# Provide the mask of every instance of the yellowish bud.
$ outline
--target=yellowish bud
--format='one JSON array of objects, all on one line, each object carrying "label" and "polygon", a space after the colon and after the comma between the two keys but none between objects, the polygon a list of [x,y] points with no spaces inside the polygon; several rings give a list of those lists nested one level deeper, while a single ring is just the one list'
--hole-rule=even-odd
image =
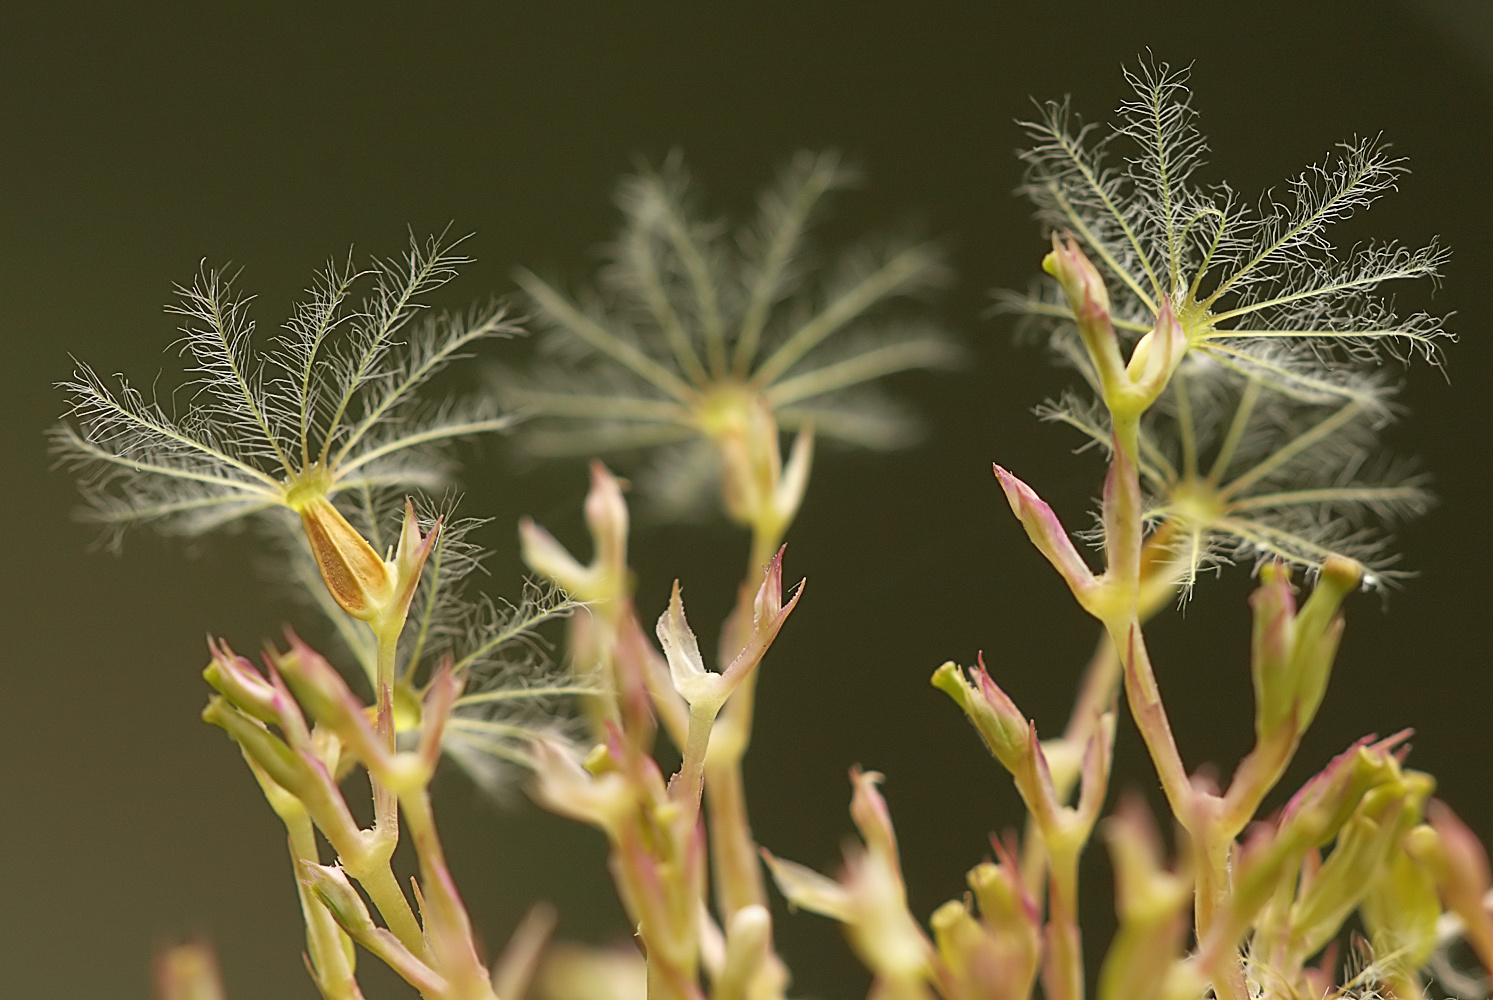
[{"label": "yellowish bud", "polygon": [[372,621],[386,608],[393,596],[396,581],[389,568],[368,542],[326,498],[318,497],[306,502],[300,509],[301,520],[316,563],[329,592],[339,606],[350,615],[362,621]]}]

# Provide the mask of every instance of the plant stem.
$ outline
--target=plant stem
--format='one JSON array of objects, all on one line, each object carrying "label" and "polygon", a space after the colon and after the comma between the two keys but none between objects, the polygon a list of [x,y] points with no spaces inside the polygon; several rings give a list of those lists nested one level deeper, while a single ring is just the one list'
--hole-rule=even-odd
[{"label": "plant stem", "polygon": [[[398,640],[404,624],[402,616],[397,622],[381,623],[376,629],[377,651],[376,701],[377,709],[375,728],[383,743],[385,751],[392,755],[396,748],[396,735],[393,715],[392,692],[396,674],[396,661]],[[370,770],[369,775],[372,788],[375,820],[375,834],[380,841],[387,841],[391,846],[397,843],[399,833],[398,804],[395,794],[383,786]]]},{"label": "plant stem", "polygon": [[1081,936],[1077,914],[1077,865],[1079,852],[1077,846],[1064,845],[1051,852],[1050,886],[1047,933],[1048,955],[1044,964],[1043,983],[1045,996],[1050,1000],[1083,1000],[1085,989]]},{"label": "plant stem", "polygon": [[325,1000],[362,1000],[362,995],[356,980],[353,961],[343,947],[345,938],[327,909],[313,894],[303,880],[302,862],[320,863],[312,822],[303,808],[290,814],[277,809],[287,828],[289,850],[307,934],[307,956],[314,972],[314,982]]},{"label": "plant stem", "polygon": [[389,858],[373,856],[355,860],[344,855],[340,858],[344,868],[363,888],[391,931],[403,946],[415,955],[424,958],[428,954],[422,930],[389,864]]},{"label": "plant stem", "polygon": [[1185,828],[1189,827],[1193,791],[1178,750],[1153,672],[1139,623],[1133,616],[1110,628],[1109,635],[1118,648],[1126,650],[1123,660],[1126,697],[1134,720],[1146,746],[1174,815]]},{"label": "plant stem", "polygon": [[673,798],[686,810],[691,826],[698,815],[703,788],[706,758],[711,738],[711,733],[720,705],[701,702],[691,706],[686,743],[677,780],[679,789]]},{"label": "plant stem", "polygon": [[421,786],[404,794],[400,799],[420,864],[429,948],[438,963],[438,971],[451,984],[451,1000],[496,1000],[487,971],[478,957],[472,934],[470,920],[445,860],[444,853],[435,824],[427,787]]},{"label": "plant stem", "polygon": [[[710,845],[718,914],[724,927],[742,906],[766,903],[767,897],[756,844],[751,832],[741,766],[751,738],[758,671],[752,671],[735,690],[722,711],[705,765],[704,779],[708,802]],[[745,644],[751,628],[754,603],[762,568],[776,551],[779,539],[754,531],[751,564],[738,592],[736,605],[724,626],[720,647],[721,663],[730,663]],[[757,557],[764,552],[766,556],[758,563]]]}]

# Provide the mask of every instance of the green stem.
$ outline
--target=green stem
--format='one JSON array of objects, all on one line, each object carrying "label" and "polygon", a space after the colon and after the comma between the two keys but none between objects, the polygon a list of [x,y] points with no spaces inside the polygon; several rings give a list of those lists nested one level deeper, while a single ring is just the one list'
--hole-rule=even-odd
[{"label": "green stem", "polygon": [[426,958],[428,954],[422,930],[392,870],[388,857],[375,856],[359,859],[340,857],[344,868],[362,887],[384,920],[386,925],[404,947],[417,957]]},{"label": "green stem", "polygon": [[699,809],[703,789],[705,764],[712,728],[719,710],[719,705],[701,702],[691,706],[686,741],[679,773],[677,778],[678,788],[674,798],[686,811],[692,826]]},{"label": "green stem", "polygon": [[[1227,905],[1230,894],[1229,864],[1234,840],[1216,821],[1222,802],[1215,796],[1200,796],[1191,785],[1178,750],[1153,671],[1142,630],[1139,605],[1141,551],[1143,531],[1138,474],[1138,417],[1114,421],[1120,481],[1113,485],[1113,500],[1108,497],[1104,520],[1116,537],[1106,539],[1110,560],[1107,576],[1129,597],[1129,606],[1104,622],[1111,641],[1120,652],[1127,702],[1159,777],[1174,816],[1190,834],[1197,859],[1198,878],[1195,893],[1195,916],[1199,940],[1204,940],[1216,914]],[[1218,1000],[1249,1000],[1242,967],[1236,960],[1220,959],[1208,968]]]},{"label": "green stem", "polygon": [[287,829],[289,850],[306,930],[307,956],[314,973],[315,984],[325,1000],[363,1000],[355,976],[354,959],[350,948],[344,949],[345,937],[327,909],[314,895],[303,881],[302,862],[320,863],[312,822],[303,809],[294,814],[280,813]]},{"label": "green stem", "polygon": [[1051,859],[1048,923],[1046,931],[1049,951],[1043,974],[1044,993],[1048,1000],[1083,1000],[1085,993],[1082,946],[1077,911],[1077,878],[1078,848],[1065,845],[1054,851],[1049,844]]},{"label": "green stem", "polygon": [[1190,826],[1193,791],[1178,750],[1153,671],[1139,624],[1133,617],[1119,626],[1110,628],[1111,641],[1126,651],[1122,658],[1127,702],[1156,770],[1174,816],[1185,828]]},{"label": "green stem", "polygon": [[430,950],[439,964],[438,971],[451,985],[450,1000],[496,1000],[488,973],[478,956],[473,940],[470,919],[450,874],[436,827],[427,788],[422,786],[403,795],[400,799],[419,861],[426,913],[426,924]]},{"label": "green stem", "polygon": [[[396,660],[398,640],[403,627],[403,617],[399,621],[392,623],[380,623],[375,630],[377,645],[377,667],[375,685],[377,710],[375,729],[381,739],[386,752],[392,756],[396,748],[396,735],[393,714],[393,689],[396,673]],[[388,843],[391,856],[399,835],[398,803],[396,795],[382,784],[370,770],[369,777],[372,788],[375,821],[374,836],[381,843]]]},{"label": "green stem", "polygon": [[723,923],[744,907],[752,904],[767,905],[757,851],[748,820],[739,755],[720,754],[727,759],[718,761],[714,752],[706,757],[705,784],[708,796],[708,817],[718,911]]}]

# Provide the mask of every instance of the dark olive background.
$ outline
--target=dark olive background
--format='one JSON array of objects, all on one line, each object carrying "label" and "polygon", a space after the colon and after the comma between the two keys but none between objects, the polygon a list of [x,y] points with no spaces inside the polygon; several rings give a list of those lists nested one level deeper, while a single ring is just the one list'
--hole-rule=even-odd
[{"label": "dark olive background", "polygon": [[[1444,239],[1455,251],[1442,289],[1400,288],[1401,304],[1457,312],[1446,376],[1420,365],[1406,374],[1411,415],[1391,436],[1434,474],[1443,506],[1401,533],[1405,564],[1422,574],[1388,599],[1355,597],[1336,680],[1291,777],[1298,782],[1359,734],[1417,728],[1413,762],[1440,775],[1442,793],[1484,834],[1493,834],[1489,581],[1489,275],[1493,273],[1488,147],[1493,77],[1493,17],[1481,2],[1373,3],[1145,4],[582,5],[330,5],[279,15],[245,7],[7,9],[0,17],[0,390],[5,501],[0,566],[0,997],[146,997],[152,948],[194,933],[216,941],[232,997],[311,997],[282,833],[227,739],[199,721],[206,632],[252,650],[299,613],[253,571],[250,541],[218,538],[193,547],[133,536],[120,558],[92,550],[67,475],[49,470],[41,434],[60,412],[70,353],[145,385],[176,362],[162,305],[203,259],[240,266],[266,336],[329,254],[400,252],[408,230],[471,229],[475,262],[441,298],[450,307],[509,293],[519,263],[579,281],[618,222],[610,197],[619,174],[682,146],[713,210],[738,217],[793,149],[838,146],[866,168],[868,184],[840,199],[822,233],[828,241],[876,230],[920,229],[945,241],[960,282],[933,306],[971,350],[971,365],[955,376],[906,376],[894,387],[927,414],[931,443],[902,455],[824,454],[791,542],[787,570],[812,584],[766,666],[748,783],[758,838],[779,854],[831,869],[848,828],[846,768],[857,763],[884,771],[917,915],[958,894],[988,835],[1019,817],[1011,786],[927,675],[941,660],[985,653],[1000,681],[1049,734],[1059,728],[1094,631],[1023,538],[989,475],[995,458],[1019,472],[1079,526],[1101,472],[1061,429],[1036,425],[1028,410],[1063,381],[1038,352],[1011,346],[1008,320],[984,318],[990,287],[1024,287],[1044,251],[1026,205],[1011,196],[1029,98],[1071,94],[1088,119],[1107,117],[1125,92],[1119,68],[1145,50],[1192,69],[1196,104],[1215,153],[1205,175],[1252,194],[1282,181],[1341,139],[1382,130],[1415,171],[1342,238]],[[542,815],[521,798],[498,808],[453,770],[438,779],[438,804],[453,866],[484,940],[495,949],[533,899],[557,902],[564,936],[601,941],[625,935],[597,834]],[[1227,768],[1249,747],[1246,569],[1201,584],[1195,603],[1155,625],[1156,661],[1185,759]],[[527,512],[580,546],[581,463],[517,469],[495,443],[467,449],[466,512],[491,516],[491,590],[518,593],[513,522]],[[718,525],[638,529],[633,540],[642,615],[658,614],[673,576],[687,583],[692,617],[707,632],[727,607],[746,546],[738,532]],[[866,979],[828,922],[779,910],[778,934],[802,996],[859,996]],[[1086,856],[1090,952],[1098,956],[1109,934],[1108,862],[1097,847]],[[1118,786],[1153,785],[1132,729],[1122,726]],[[370,998],[408,994],[364,956]]]}]

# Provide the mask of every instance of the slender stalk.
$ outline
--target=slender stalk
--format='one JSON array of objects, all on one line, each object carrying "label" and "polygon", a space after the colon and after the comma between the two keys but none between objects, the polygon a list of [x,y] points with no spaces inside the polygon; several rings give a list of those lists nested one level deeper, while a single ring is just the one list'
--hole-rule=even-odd
[{"label": "slender stalk", "polygon": [[355,977],[353,964],[343,946],[343,936],[327,909],[315,897],[302,880],[301,862],[319,863],[312,823],[303,811],[298,822],[286,821],[289,848],[307,935],[307,955],[314,972],[314,981],[325,1000],[363,1000]]},{"label": "slender stalk", "polygon": [[[710,852],[717,914],[725,927],[734,915],[747,905],[767,905],[768,899],[757,846],[752,834],[745,795],[742,762],[750,742],[755,703],[755,688],[759,672],[754,669],[736,689],[718,718],[703,775],[706,796]],[[739,588],[736,605],[723,627],[720,649],[722,663],[730,662],[745,644],[751,628],[754,601],[762,568],[770,561],[781,542],[781,532],[766,532],[755,527],[747,574]],[[777,967],[776,982],[787,983],[787,973],[769,940],[763,967]]]},{"label": "slender stalk", "polygon": [[422,930],[395,876],[387,858],[356,859],[340,856],[343,867],[362,887],[384,920],[388,928],[405,948],[418,957],[427,958],[428,954]]},{"label": "slender stalk", "polygon": [[[1116,420],[1116,448],[1113,491],[1106,489],[1105,524],[1114,537],[1105,537],[1109,563],[1107,575],[1129,599],[1129,606],[1104,622],[1111,641],[1122,654],[1124,685],[1128,703],[1175,817],[1190,834],[1196,858],[1195,918],[1199,940],[1204,940],[1216,914],[1229,898],[1233,837],[1214,821],[1222,804],[1218,797],[1194,791],[1179,753],[1159,690],[1141,628],[1140,607],[1143,526],[1137,465],[1134,458],[1138,453],[1138,420]],[[1248,1000],[1249,995],[1240,962],[1220,959],[1208,968],[1218,1000]]]},{"label": "slender stalk", "polygon": [[1177,747],[1138,622],[1132,616],[1118,628],[1110,627],[1111,641],[1128,651],[1123,658],[1126,697],[1133,717],[1145,743],[1173,813],[1185,828],[1189,825],[1193,791]]},{"label": "slender stalk", "polygon": [[1050,1000],[1084,1000],[1085,990],[1082,945],[1077,913],[1077,870],[1079,846],[1065,846],[1052,853],[1047,933],[1048,954],[1044,964],[1043,979],[1044,995]]},{"label": "slender stalk", "polygon": [[704,785],[706,757],[711,737],[711,731],[719,710],[719,705],[699,703],[691,706],[686,741],[677,780],[679,789],[674,799],[687,810],[692,820],[698,814]]},{"label": "slender stalk", "polygon": [[[1079,692],[1062,739],[1070,747],[1085,747],[1092,736],[1100,715],[1114,701],[1122,676],[1120,660],[1106,632],[1102,634],[1085,671]],[[1026,822],[1020,863],[1023,882],[1032,893],[1040,899],[1046,885],[1046,849],[1034,816],[1029,814]],[[1053,770],[1052,779],[1057,800],[1060,804],[1067,802],[1078,781],[1080,770],[1077,766]]]},{"label": "slender stalk", "polygon": [[487,970],[479,958],[472,936],[470,920],[445,860],[444,853],[435,824],[427,787],[421,786],[403,795],[400,799],[419,861],[430,950],[440,965],[438,970],[451,986],[450,1000],[497,1000]]},{"label": "slender stalk", "polygon": [[[386,752],[392,755],[396,748],[396,734],[393,716],[392,693],[396,671],[396,659],[398,639],[404,623],[402,618],[396,623],[382,625],[376,629],[377,646],[376,697],[377,711],[375,729],[382,741]],[[398,802],[395,794],[383,786],[370,770],[369,778],[372,788],[375,820],[374,833],[377,840],[390,844],[390,853],[399,836]]]}]

